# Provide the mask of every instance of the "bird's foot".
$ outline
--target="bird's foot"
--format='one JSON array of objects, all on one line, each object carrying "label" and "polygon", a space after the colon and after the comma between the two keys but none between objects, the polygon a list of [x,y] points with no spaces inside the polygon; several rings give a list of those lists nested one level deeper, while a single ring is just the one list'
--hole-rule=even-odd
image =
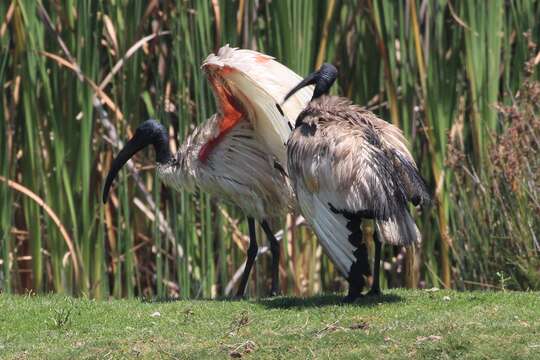
[{"label": "bird's foot", "polygon": [[343,300],[344,303],[352,303],[359,299],[363,297],[362,292],[356,289],[349,289],[349,291],[347,295]]},{"label": "bird's foot", "polygon": [[348,295],[344,297],[342,301],[344,302],[342,303],[349,304],[354,303],[355,301],[362,297],[362,295],[354,296]]},{"label": "bird's foot", "polygon": [[231,300],[239,301],[240,300],[245,300],[246,298],[245,294],[243,293],[236,293],[235,295],[231,297]]},{"label": "bird's foot", "polygon": [[277,286],[272,286],[269,296],[272,297],[274,297],[282,295],[281,289]]},{"label": "bird's foot", "polygon": [[366,296],[375,297],[379,297],[383,294],[382,293],[379,288],[375,289],[373,287],[367,294],[366,292]]}]

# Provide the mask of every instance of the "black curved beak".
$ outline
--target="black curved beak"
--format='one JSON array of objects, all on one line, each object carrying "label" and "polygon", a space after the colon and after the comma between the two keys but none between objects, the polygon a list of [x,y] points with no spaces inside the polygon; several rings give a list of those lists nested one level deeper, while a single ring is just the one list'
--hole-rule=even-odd
[{"label": "black curved beak", "polygon": [[313,100],[319,97],[324,94],[327,94],[337,77],[337,69],[332,64],[324,63],[319,70],[310,74],[305,78],[286,95],[283,101],[284,102],[291,96],[295,93],[301,89],[306,86],[315,84],[315,87],[312,99]]},{"label": "black curved beak", "polygon": [[134,135],[120,151],[113,161],[105,182],[102,198],[103,203],[107,202],[108,196],[112,183],[120,170],[137,152],[150,145],[154,145],[156,153],[156,161],[161,164],[167,163],[172,158],[168,144],[168,138],[167,129],[157,121],[150,119],[141,124],[136,130]]},{"label": "black curved beak", "polygon": [[150,139],[145,139],[141,136],[136,133],[126,144],[118,154],[113,161],[105,182],[102,199],[103,203],[107,203],[108,196],[112,183],[116,177],[121,168],[138,152],[152,143],[148,140]]},{"label": "black curved beak", "polygon": [[318,71],[310,74],[305,78],[288,93],[287,94],[284,99],[283,102],[287,101],[289,97],[290,97],[295,93],[304,87],[307,86],[311,85],[316,84]]}]

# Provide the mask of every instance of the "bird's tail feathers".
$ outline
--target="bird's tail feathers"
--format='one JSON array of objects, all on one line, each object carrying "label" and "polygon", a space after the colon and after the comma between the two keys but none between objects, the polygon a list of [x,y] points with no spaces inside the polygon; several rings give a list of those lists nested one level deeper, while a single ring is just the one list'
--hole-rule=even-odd
[{"label": "bird's tail feathers", "polygon": [[376,220],[376,228],[380,236],[380,240],[384,243],[395,245],[410,246],[408,245],[419,244],[421,241],[421,235],[411,215],[407,209],[405,209],[401,212],[392,216],[387,220]]}]

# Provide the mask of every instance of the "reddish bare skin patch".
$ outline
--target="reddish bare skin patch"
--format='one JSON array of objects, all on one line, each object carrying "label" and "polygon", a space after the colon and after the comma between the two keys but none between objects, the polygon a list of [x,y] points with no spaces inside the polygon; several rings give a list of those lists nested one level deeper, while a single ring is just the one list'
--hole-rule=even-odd
[{"label": "reddish bare skin patch", "polygon": [[236,71],[235,69],[229,66],[223,66],[220,71],[222,76],[225,76],[230,74]]},{"label": "reddish bare skin patch", "polygon": [[266,63],[271,60],[269,59],[271,58],[266,57],[268,56],[260,55],[256,55],[255,60],[258,63]]},{"label": "reddish bare skin patch", "polygon": [[199,160],[204,163],[206,162],[210,154],[215,147],[221,140],[223,136],[223,134],[219,134],[216,138],[212,139],[203,145],[200,150],[198,156]]},{"label": "reddish bare skin patch", "polygon": [[[241,119],[244,114],[242,107],[240,104],[215,76],[211,75],[210,74],[209,79],[214,90],[215,95],[220,105],[221,111],[219,122],[219,132],[217,136],[204,144],[199,152],[198,157],[201,162],[206,162],[210,154],[223,138]],[[235,70],[229,67],[223,67],[221,70],[221,75],[229,74]]]}]

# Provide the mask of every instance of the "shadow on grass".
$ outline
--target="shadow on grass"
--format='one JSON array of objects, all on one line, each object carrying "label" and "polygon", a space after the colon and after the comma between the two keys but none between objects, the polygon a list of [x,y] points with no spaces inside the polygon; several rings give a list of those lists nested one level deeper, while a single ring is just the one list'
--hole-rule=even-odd
[{"label": "shadow on grass", "polygon": [[201,302],[232,302],[230,303],[246,301],[247,302],[257,302],[257,298],[251,298],[247,297],[243,298],[233,297],[228,297],[206,298],[182,298],[160,297],[154,298],[140,298],[140,301],[144,303],[165,303],[185,301],[194,302],[200,301]]},{"label": "shadow on grass", "polygon": [[144,303],[164,303],[180,301],[187,301],[194,302],[199,301],[222,302],[238,302],[245,301],[250,303],[263,305],[264,307],[277,309],[318,307],[340,305],[367,307],[371,307],[383,303],[393,303],[405,301],[403,297],[391,293],[378,296],[364,296],[351,303],[344,301],[344,296],[335,294],[328,294],[309,297],[291,297],[283,296],[268,298],[247,298],[223,297],[213,299],[195,298],[191,299],[175,298],[144,298],[140,300]]},{"label": "shadow on grass", "polygon": [[301,308],[318,307],[340,305],[367,307],[375,306],[381,303],[393,303],[400,302],[404,300],[401,296],[394,294],[384,294],[380,296],[364,296],[351,303],[345,302],[343,296],[332,294],[324,295],[303,298],[297,297],[287,297],[267,298],[259,300],[256,302],[268,308],[286,309],[289,308]]}]

